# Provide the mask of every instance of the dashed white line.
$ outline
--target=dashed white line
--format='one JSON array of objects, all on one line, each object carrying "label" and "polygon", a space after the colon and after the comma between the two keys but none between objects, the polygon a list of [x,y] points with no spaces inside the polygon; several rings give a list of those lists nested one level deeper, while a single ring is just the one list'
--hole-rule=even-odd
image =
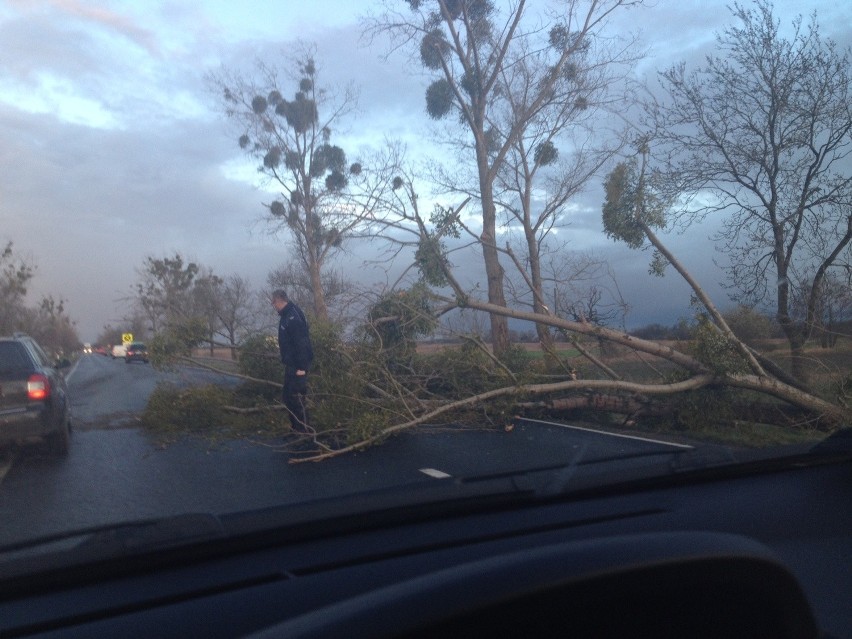
[{"label": "dashed white line", "polygon": [[438,479],[448,478],[452,476],[451,475],[437,469],[429,468],[420,468],[419,471],[430,477]]},{"label": "dashed white line", "polygon": [[690,449],[695,448],[690,445],[677,443],[638,436],[614,433],[606,431],[571,425],[541,420],[529,419],[525,418],[524,421],[542,424],[564,428],[605,435],[613,437],[635,440],[651,443],[666,445],[678,448]]}]

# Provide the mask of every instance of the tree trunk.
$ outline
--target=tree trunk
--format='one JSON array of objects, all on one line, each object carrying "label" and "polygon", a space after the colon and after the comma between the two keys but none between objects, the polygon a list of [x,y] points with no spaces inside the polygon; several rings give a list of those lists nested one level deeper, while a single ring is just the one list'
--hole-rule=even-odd
[{"label": "tree trunk", "polygon": [[781,314],[780,309],[782,295],[779,290],[779,311],[778,320],[781,327],[788,342],[791,361],[791,375],[800,385],[807,386],[808,378],[808,368],[804,356],[804,347],[806,341],[804,331],[798,327],[785,311]]},{"label": "tree trunk", "polygon": [[[484,172],[480,171],[483,229],[480,236],[487,279],[488,302],[501,307],[506,307],[505,295],[503,286],[504,270],[499,260],[499,254],[496,244],[496,212],[493,196],[492,186],[487,177],[487,167]],[[492,348],[496,356],[506,352],[510,345],[508,327],[508,320],[506,316],[492,313],[490,319]]]},{"label": "tree trunk", "polygon": [[803,359],[805,337],[790,315],[790,285],[785,261],[786,255],[784,250],[783,239],[778,225],[774,223],[773,228],[775,236],[774,258],[776,263],[776,278],[778,282],[776,318],[788,342],[791,359],[791,374],[800,384],[807,385],[807,368]]},{"label": "tree trunk", "polygon": [[807,384],[809,375],[807,362],[804,356],[804,350],[805,340],[800,336],[795,335],[789,338],[791,359],[791,373],[795,379],[804,384]]},{"label": "tree trunk", "polygon": [[310,267],[310,278],[313,297],[314,312],[317,318],[324,321],[328,320],[328,309],[326,303],[322,286],[321,273],[321,265],[314,261]]},{"label": "tree trunk", "polygon": [[[318,243],[317,233],[318,229],[314,228],[314,212],[311,206],[307,206],[305,212],[303,240],[304,244],[304,251],[302,257],[307,266],[311,289],[313,304],[313,312],[318,319],[328,320],[328,310],[326,305],[322,283],[322,269],[321,248]],[[310,176],[304,178],[306,192],[310,193]]]},{"label": "tree trunk", "polygon": [[[525,230],[530,266],[530,275],[533,291],[533,310],[536,314],[545,315],[551,314],[544,304],[544,293],[541,272],[540,255],[535,235],[528,223]],[[553,336],[549,327],[541,323],[536,323],[535,327],[544,357],[545,364],[548,369],[554,369],[557,365],[554,348]]]}]

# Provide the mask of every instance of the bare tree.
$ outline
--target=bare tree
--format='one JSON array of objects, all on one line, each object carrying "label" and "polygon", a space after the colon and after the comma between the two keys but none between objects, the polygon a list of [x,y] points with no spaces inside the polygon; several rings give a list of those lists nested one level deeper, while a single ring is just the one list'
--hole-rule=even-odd
[{"label": "bare tree", "polygon": [[[795,377],[804,380],[807,370],[802,357],[803,348],[817,323],[818,302],[823,281],[844,259],[848,264],[852,237],[852,107],[852,99],[849,51],[839,52],[833,42],[820,37],[815,14],[806,26],[797,17],[790,40],[782,36],[768,0],[758,0],[752,10],[736,4],[732,12],[740,25],[726,29],[716,38],[720,56],[709,56],[704,66],[690,73],[682,63],[660,74],[667,101],[654,104],[651,110],[655,157],[660,160],[659,172],[671,182],[673,192],[680,193],[679,208],[670,211],[674,219],[687,222],[717,214],[724,215],[724,226],[717,239],[729,257],[728,280],[735,300],[753,305],[774,300],[775,315],[789,343]],[[797,281],[805,286],[798,294],[804,301],[802,321],[795,321],[791,306]]]},{"label": "bare tree", "polygon": [[[827,348],[835,346],[841,334],[841,326],[846,325],[852,320],[852,284],[848,276],[844,278],[840,273],[830,272],[822,279],[815,301],[810,294],[806,298],[800,293],[809,293],[809,283],[814,279],[812,274],[804,274],[805,281],[794,288],[791,304],[791,315],[798,321],[807,321],[809,312],[811,314],[815,336],[819,338],[822,347]],[[850,333],[847,325],[846,333]]]},{"label": "bare tree", "polygon": [[16,331],[25,331],[37,339],[44,348],[55,354],[67,353],[79,347],[79,340],[73,320],[65,313],[65,300],[48,295],[44,296],[36,307],[29,307],[26,301],[29,283],[35,274],[35,265],[15,253],[13,244],[10,240],[0,252],[0,334],[11,334]]},{"label": "bare tree", "polygon": [[[570,222],[572,200],[585,189],[588,183],[623,146],[625,138],[618,130],[609,131],[613,111],[626,107],[626,97],[622,90],[627,86],[626,71],[633,67],[632,44],[620,43],[618,51],[613,51],[610,42],[589,38],[573,54],[564,71],[565,81],[554,84],[553,95],[516,135],[495,180],[498,206],[505,214],[507,228],[520,228],[525,265],[514,259],[532,294],[532,307],[535,313],[547,314],[543,255],[563,254],[566,242],[554,247],[554,231],[565,228]],[[529,51],[503,75],[512,114],[528,112],[526,102],[537,95],[533,84],[540,81],[537,70],[543,63],[541,51]],[[548,352],[552,351],[552,334],[545,325],[536,325],[539,341]],[[565,35],[558,30],[551,30],[551,44]],[[557,301],[552,298],[549,303],[552,307]],[[510,119],[507,129],[515,126]]]},{"label": "bare tree", "polygon": [[49,295],[43,297],[38,307],[26,309],[24,313],[26,331],[48,352],[57,357],[68,354],[80,347],[80,341],[73,320],[66,314],[63,299],[57,300]]},{"label": "bare tree", "polygon": [[10,240],[0,253],[0,334],[9,334],[23,328],[23,320],[28,283],[34,275],[34,266],[22,258],[16,255],[13,249],[13,244]]},{"label": "bare tree", "polygon": [[157,258],[147,256],[143,265],[139,270],[139,279],[135,286],[135,294],[133,298],[149,321],[152,332],[156,334],[165,327],[181,322],[186,316],[187,310],[192,308],[191,293],[194,282],[200,271],[200,266],[192,261],[185,261],[183,256],[177,253],[172,257]]},{"label": "bare tree", "polygon": [[[430,2],[408,1],[410,12],[403,13],[387,2],[384,14],[367,22],[367,31],[371,36],[389,32],[397,45],[418,52],[421,65],[437,76],[426,91],[426,110],[436,120],[453,115],[469,135],[460,140],[456,134],[450,137],[462,161],[475,166],[470,183],[455,178],[447,188],[475,197],[481,203],[481,230],[479,237],[486,274],[489,301],[498,306],[506,306],[503,269],[498,244],[498,216],[495,182],[508,154],[531,127],[539,126],[554,112],[563,114],[583,107],[585,96],[577,93],[577,79],[583,63],[583,55],[608,17],[615,9],[637,3],[624,0],[594,0],[586,6],[574,1],[554,3],[551,28],[546,31],[525,0],[507,6],[487,0],[434,0]],[[494,313],[490,319],[494,351],[505,352],[509,345],[507,318]],[[531,152],[548,141],[545,137]],[[561,121],[555,115],[552,124]]]},{"label": "bare tree", "polygon": [[257,311],[254,307],[255,293],[249,281],[245,277],[233,274],[224,279],[219,289],[218,320],[221,334],[231,349],[232,358],[236,356],[235,349],[243,336],[251,332],[256,326]]},{"label": "bare tree", "polygon": [[[295,93],[283,88],[278,69],[259,61],[253,79],[226,73],[209,78],[211,82],[221,93],[225,113],[241,127],[240,146],[248,155],[260,161],[258,171],[281,190],[280,196],[267,205],[275,231],[285,229],[290,232],[302,267],[310,279],[311,303],[309,307],[317,317],[327,319],[328,310],[322,283],[323,270],[331,256],[340,249],[346,236],[361,221],[341,199],[351,175],[360,171],[357,164],[348,166],[344,150],[331,142],[332,131],[356,106],[356,94],[350,87],[335,95],[318,85],[319,72],[312,47],[302,47],[295,65],[297,72],[285,76],[296,85]],[[292,100],[284,97],[292,93]]]},{"label": "bare tree", "polygon": [[[312,301],[315,297],[313,280],[308,273],[303,270],[298,262],[290,261],[274,269],[267,274],[266,283],[267,287],[266,294],[277,288],[282,288],[287,291],[289,297],[301,307],[309,309],[313,308]],[[354,288],[351,283],[339,270],[327,267],[321,275],[321,285],[326,303],[327,312],[326,319],[341,320],[346,304],[346,294]]]},{"label": "bare tree", "polygon": [[194,280],[190,295],[191,308],[186,309],[185,314],[198,319],[202,321],[206,335],[205,336],[211,358],[215,355],[216,335],[221,333],[221,325],[220,320],[222,305],[222,292],[224,280],[213,273],[212,269],[204,268]]},{"label": "bare tree", "polygon": [[489,328],[487,324],[487,317],[484,313],[463,309],[446,315],[442,319],[442,328],[452,339],[457,339],[463,336],[471,336],[483,339],[487,339]]},{"label": "bare tree", "polygon": [[149,319],[142,311],[140,305],[135,304],[128,308],[128,312],[121,318],[121,334],[126,333],[130,333],[135,341],[143,341],[148,339],[152,330],[149,324]]}]

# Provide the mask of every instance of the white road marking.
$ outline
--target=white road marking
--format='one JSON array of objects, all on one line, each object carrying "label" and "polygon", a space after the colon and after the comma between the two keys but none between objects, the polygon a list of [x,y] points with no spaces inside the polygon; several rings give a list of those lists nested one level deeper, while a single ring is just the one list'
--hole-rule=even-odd
[{"label": "white road marking", "polygon": [[678,448],[689,449],[695,448],[689,445],[654,439],[638,436],[615,433],[584,427],[576,426],[553,422],[524,418],[525,421],[560,427],[563,428],[605,435],[613,437],[635,440],[651,443],[666,445]]},{"label": "white road marking", "polygon": [[419,471],[431,477],[438,479],[448,478],[452,476],[440,470],[430,468],[420,468]]}]

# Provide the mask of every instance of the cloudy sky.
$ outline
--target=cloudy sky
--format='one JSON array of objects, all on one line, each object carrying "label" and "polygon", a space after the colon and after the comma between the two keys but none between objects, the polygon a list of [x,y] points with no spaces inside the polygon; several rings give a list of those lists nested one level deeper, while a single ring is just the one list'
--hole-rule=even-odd
[{"label": "cloudy sky", "polygon": [[[83,340],[93,340],[105,324],[119,325],[138,269],[147,256],[162,257],[178,252],[224,275],[241,274],[262,287],[268,272],[289,259],[281,239],[270,236],[262,222],[264,194],[257,187],[205,77],[222,68],[250,70],[257,57],[274,63],[295,39],[316,43],[323,84],[340,85],[353,81],[360,89],[360,108],[341,146],[379,145],[386,136],[414,144],[429,137],[430,123],[423,115],[424,76],[407,72],[404,58],[382,59],[385,46],[364,47],[357,18],[371,7],[367,2],[347,0],[276,1],[230,0],[159,1],[0,0],[0,244],[12,240],[16,251],[38,266],[30,294],[33,303],[46,294],[63,298]],[[621,17],[612,29],[639,30],[650,54],[636,72],[646,76],[679,60],[698,60],[713,43],[713,33],[732,21],[724,0],[651,0],[650,5]],[[670,277],[658,281],[645,278],[647,256],[627,253],[597,232],[599,201],[589,206],[585,225],[595,232],[577,232],[571,246],[608,255],[625,285],[634,324],[672,320],[685,313],[689,294]],[[824,34],[844,43],[851,42],[852,10],[847,0],[777,0],[776,13],[786,24],[797,13],[817,12]],[[720,278],[707,248],[706,231],[696,230],[670,241],[687,256],[686,263],[710,288]],[[350,272],[363,271],[353,255]]]}]

